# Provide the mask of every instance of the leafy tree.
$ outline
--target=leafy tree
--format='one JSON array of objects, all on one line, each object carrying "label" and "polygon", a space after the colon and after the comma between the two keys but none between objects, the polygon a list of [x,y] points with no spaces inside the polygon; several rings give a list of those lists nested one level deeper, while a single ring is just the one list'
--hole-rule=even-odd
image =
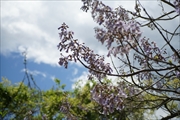
[{"label": "leafy tree", "polygon": [[58,120],[64,118],[66,117],[60,112],[60,108],[63,103],[66,100],[67,96],[71,93],[68,91],[64,91],[65,85],[60,85],[60,81],[59,79],[55,79],[56,85],[57,83],[57,87],[56,89],[54,88],[51,89],[46,91],[42,91],[42,97],[43,101],[41,103],[41,112],[45,115],[44,117],[49,120],[50,119],[56,119]]},{"label": "leafy tree", "polygon": [[[83,87],[77,86],[73,93],[73,97],[69,101],[72,106],[73,112],[70,113],[76,112],[74,113],[77,113],[72,115],[76,116],[81,115],[80,118],[84,119],[83,120],[87,119],[88,120],[110,119],[114,120],[115,118],[123,120],[132,119],[137,119],[137,120],[141,119],[141,120],[145,119],[146,115],[145,114],[146,112],[149,116],[151,114],[147,111],[143,110],[132,109],[134,108],[127,109],[127,108],[122,111],[115,110],[114,112],[108,115],[106,115],[102,114],[103,108],[104,107],[100,104],[98,104],[93,100],[92,94],[95,89],[95,86],[99,88],[101,87],[98,83],[93,80],[92,80],[88,82]],[[106,83],[106,87],[112,86],[110,87],[116,87],[112,84],[111,80],[105,79],[104,78],[103,83]],[[136,105],[136,103],[131,102],[131,105]],[[129,101],[130,100],[126,100],[127,104]],[[76,111],[75,112],[73,108],[75,108]],[[79,108],[77,112],[77,110],[78,106]],[[104,100],[107,98],[103,98]],[[129,92],[128,89],[127,92]],[[80,80],[79,82],[81,82]],[[103,101],[102,99],[101,101]],[[90,91],[92,92],[89,92]]]},{"label": "leafy tree", "polygon": [[8,79],[4,78],[2,78],[2,82],[0,84],[0,91],[1,89],[0,98],[0,114],[1,118],[5,120],[14,119],[22,119],[26,118],[30,119],[31,118],[33,114],[37,113],[38,109],[39,93],[38,95],[37,90],[33,89],[31,89],[27,86],[22,83],[20,83],[16,85],[11,85],[10,81]]},{"label": "leafy tree", "polygon": [[63,100],[65,100],[66,96],[67,95],[71,93],[69,92],[63,91],[65,85],[60,85],[60,80],[56,79],[54,80],[57,84],[57,89],[52,88],[52,89],[45,91],[39,91],[39,89],[35,88],[31,88],[27,85],[26,85],[21,82],[17,84],[17,82],[15,85],[11,84],[9,80],[5,78],[2,78],[2,82],[0,82],[0,91],[1,89],[0,98],[0,118],[4,120],[8,120],[12,119],[19,120],[37,120],[41,119],[46,120],[51,120],[56,119],[58,120],[66,117],[60,112],[60,104],[61,106]]},{"label": "leafy tree", "polygon": [[[102,56],[97,54],[83,43],[81,43],[73,37],[74,33],[73,31],[69,31],[69,26],[64,23],[58,28],[60,31],[59,35],[60,39],[58,46],[59,51],[61,52],[58,64],[67,68],[70,61],[80,62],[85,68],[89,69],[89,79],[96,78],[100,81],[98,85],[94,86],[91,97],[98,105],[102,106],[103,110],[99,110],[103,115],[108,116],[117,111],[122,112],[134,109],[139,110],[147,110],[152,111],[160,108],[168,113],[167,116],[160,118],[163,120],[180,117],[180,107],[179,109],[180,101],[180,50],[178,45],[175,45],[178,41],[180,25],[178,24],[171,30],[167,30],[164,25],[174,23],[180,15],[180,4],[179,0],[167,1],[169,0],[158,0],[159,8],[163,12],[157,17],[153,17],[142,4],[140,0],[135,0],[134,11],[127,10],[121,6],[117,8],[113,9],[99,0],[82,0],[83,4],[81,10],[86,11],[91,10],[92,17],[99,26],[94,28],[97,40],[106,45],[108,51],[107,55]],[[153,41],[152,38],[148,38],[143,35],[142,30],[143,27],[150,28],[148,32],[156,31],[161,37],[160,41],[162,46],[158,46],[157,41]],[[107,85],[102,80],[107,76],[116,76],[119,80],[118,87]],[[106,56],[111,59],[112,65],[104,62]],[[117,59],[119,62],[117,66],[112,59]],[[165,11],[166,6],[167,7],[172,9],[169,11]],[[63,52],[69,53],[64,56]],[[163,20],[165,24],[161,24]]]},{"label": "leafy tree", "polygon": [[[138,120],[140,119],[143,120],[145,116],[144,112],[145,113],[149,114],[147,111],[143,110],[138,110],[134,109],[128,110],[123,110],[123,112],[115,111],[114,113],[107,116],[100,113],[99,110],[101,111],[103,110],[102,105],[97,104],[91,97],[91,92],[90,92],[94,87],[98,85],[98,83],[93,80],[88,82],[82,87],[78,86],[72,91],[64,91],[65,85],[61,85],[59,79],[54,79],[57,84],[56,89],[54,88],[51,89],[46,91],[41,91],[41,93],[39,96],[38,90],[34,88],[32,89],[27,85],[22,84],[24,83],[19,83],[15,85],[12,85],[8,79],[4,78],[2,78],[2,82],[0,84],[1,93],[0,96],[2,98],[0,102],[1,118],[5,120],[8,119],[12,119],[37,120],[41,119],[46,120],[56,120],[70,118],[70,119],[89,120],[109,119],[120,118],[126,120],[126,118],[132,119],[136,118]],[[108,85],[112,84],[110,80],[106,79],[105,78],[104,82]],[[137,104],[135,103],[131,103],[131,105],[133,104]]]},{"label": "leafy tree", "polygon": [[[40,119],[43,117],[43,113],[39,110],[41,109],[42,95],[41,91],[37,85],[36,84],[32,75],[28,73],[27,66],[26,52],[23,52],[24,60],[24,67],[25,73],[23,78],[21,82],[20,83],[12,84],[11,83],[8,79],[2,77],[2,82],[0,82],[0,91],[1,89],[0,98],[0,119],[7,120],[16,119],[20,120],[22,119],[27,120],[32,119],[37,120],[35,119]],[[27,85],[24,84],[25,80],[27,80]]]}]

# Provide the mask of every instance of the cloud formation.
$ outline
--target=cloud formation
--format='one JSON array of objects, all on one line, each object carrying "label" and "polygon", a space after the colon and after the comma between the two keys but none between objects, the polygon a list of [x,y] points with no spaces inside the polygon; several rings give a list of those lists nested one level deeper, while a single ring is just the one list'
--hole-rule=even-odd
[{"label": "cloud formation", "polygon": [[75,78],[72,80],[74,83],[73,85],[72,83],[72,89],[75,89],[77,87],[81,88],[82,87],[87,83],[88,79],[87,80],[88,72],[87,71],[83,71],[81,75],[80,76]]},{"label": "cloud formation", "polygon": [[74,68],[73,75],[77,75],[78,71],[78,69],[76,68]]},{"label": "cloud formation", "polygon": [[[35,76],[41,75],[42,77],[46,78],[47,76],[45,73],[37,70],[31,70],[27,69],[27,72],[32,75]],[[21,72],[25,72],[25,69],[22,69]]]},{"label": "cloud formation", "polygon": [[59,40],[58,32],[57,28],[64,22],[67,22],[72,30],[80,32],[74,35],[77,36],[81,36],[84,30],[87,29],[86,23],[92,23],[87,21],[93,21],[90,18],[92,17],[80,10],[82,3],[80,2],[66,2],[45,2],[39,1],[23,2],[21,1],[17,2],[3,1],[1,11],[2,9],[2,24],[1,29],[2,33],[1,40],[1,54],[5,55],[9,55],[12,53],[20,53],[27,49],[27,58],[28,58],[37,63],[42,63],[49,64],[54,66],[58,66],[59,53],[57,49],[57,45]]}]

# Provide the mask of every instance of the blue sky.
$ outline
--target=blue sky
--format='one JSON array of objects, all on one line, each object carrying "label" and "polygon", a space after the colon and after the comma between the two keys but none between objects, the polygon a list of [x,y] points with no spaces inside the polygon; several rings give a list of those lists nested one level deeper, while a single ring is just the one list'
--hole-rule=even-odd
[{"label": "blue sky", "polygon": [[[43,90],[47,90],[51,88],[53,87],[51,86],[56,86],[53,80],[56,78],[60,79],[62,84],[66,84],[66,89],[68,90],[72,89],[72,85],[75,81],[74,79],[79,77],[82,73],[81,72],[85,70],[85,69],[76,65],[71,65],[68,69],[64,69],[63,67],[54,67],[47,64],[41,63],[37,64],[30,60],[27,61],[27,66],[29,73],[33,75],[34,80],[35,80],[37,85]],[[3,77],[7,78],[13,83],[21,82],[24,76],[24,68],[23,59],[25,58],[18,53],[12,53],[11,56],[5,56],[1,55],[1,71],[0,75]],[[24,83],[27,83],[27,79],[25,80],[26,82]]]}]

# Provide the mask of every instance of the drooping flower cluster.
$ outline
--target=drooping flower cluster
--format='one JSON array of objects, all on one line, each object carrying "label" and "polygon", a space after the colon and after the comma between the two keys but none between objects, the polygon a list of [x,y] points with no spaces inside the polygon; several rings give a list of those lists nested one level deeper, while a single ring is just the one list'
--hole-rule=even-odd
[{"label": "drooping flower cluster", "polygon": [[174,0],[173,5],[174,3],[175,9],[175,10],[180,16],[180,0]]},{"label": "drooping flower cluster", "polygon": [[86,12],[90,9],[89,8],[91,5],[92,0],[82,0],[83,4],[84,5],[80,8],[84,11]]},{"label": "drooping flower cluster", "polygon": [[66,119],[71,120],[77,120],[77,119],[72,113],[71,115],[70,109],[71,105],[70,104],[66,99],[64,102],[63,100],[61,107],[60,105],[60,110],[65,116],[66,114]]},{"label": "drooping flower cluster", "polygon": [[[174,70],[178,69],[179,70],[180,68],[178,67],[171,67],[176,65],[178,66],[180,65],[174,64],[171,63],[176,63],[178,61],[178,57],[176,53],[175,53],[171,56],[167,54],[167,50],[165,49],[159,48],[155,42],[150,42],[149,39],[145,38],[141,38],[139,42],[139,47],[137,47],[136,52],[133,56],[135,61],[136,59],[141,69],[144,69],[144,71],[140,72],[137,76],[138,79],[141,80],[153,79],[157,79],[157,76],[155,75],[155,71],[162,75],[165,74],[160,72],[163,71],[164,70],[158,70],[159,69],[164,68],[170,68],[166,70],[165,69],[164,71],[168,72],[169,70],[169,76],[174,75],[175,75]],[[158,69],[157,70],[153,70],[156,69]],[[152,70],[149,69],[151,68]],[[174,57],[175,56],[177,57]]]},{"label": "drooping flower cluster", "polygon": [[[144,57],[142,59],[138,59],[139,62],[141,66],[143,66],[144,69],[147,65],[147,60],[148,62],[153,61],[165,61],[165,57],[162,55],[166,55],[167,53],[165,48],[165,50],[161,49],[160,51],[160,49],[156,44],[155,42],[151,42],[150,44],[149,39],[146,39],[145,37],[141,39],[139,45],[140,43],[141,48],[143,52]],[[135,58],[136,60],[136,57]]]},{"label": "drooping flower cluster", "polygon": [[[134,39],[139,40],[141,33],[139,25],[135,20],[131,20],[128,15],[128,14],[125,9],[120,6],[113,11],[110,7],[103,4],[102,2],[98,1],[94,1],[92,4],[92,16],[95,21],[100,25],[103,25],[106,30],[105,30],[102,28],[97,27],[95,28],[96,38],[103,44],[106,42],[107,49],[109,50],[108,57],[111,53],[112,54],[116,57],[117,54],[122,54],[120,55],[128,54],[130,51],[131,47],[135,45],[136,43],[136,41],[132,39]],[[117,44],[117,46],[113,46],[112,48],[112,45],[115,41]]]},{"label": "drooping flower cluster", "polygon": [[92,98],[95,101],[100,105],[103,107],[102,114],[109,115],[107,114],[112,113],[116,110],[119,111],[123,109],[124,107],[123,98],[124,100],[127,96],[125,92],[119,87],[111,86],[107,85],[97,84],[93,89],[91,92]]},{"label": "drooping flower cluster", "polygon": [[[61,53],[61,57],[59,59],[59,65],[64,65],[66,69],[68,66],[68,62],[71,61],[75,61],[75,63],[78,59],[84,66],[89,68],[89,72],[93,75],[99,79],[100,79],[106,76],[106,74],[110,74],[112,71],[112,70],[109,63],[104,63],[104,57],[94,53],[94,51],[90,49],[91,48],[85,46],[84,44],[80,44],[77,39],[73,39],[73,34],[75,34],[71,31],[67,31],[68,27],[64,22],[61,27],[57,28],[62,31],[59,33],[60,39],[61,40],[58,46],[58,50],[59,49]],[[62,53],[62,51],[64,51],[69,54],[65,56]],[[84,62],[86,63],[84,65],[83,61]],[[94,71],[92,70],[96,70],[96,72]]]},{"label": "drooping flower cluster", "polygon": [[60,111],[65,114],[67,114],[69,112],[70,108],[70,104],[66,101],[67,102],[63,102],[60,108]]}]

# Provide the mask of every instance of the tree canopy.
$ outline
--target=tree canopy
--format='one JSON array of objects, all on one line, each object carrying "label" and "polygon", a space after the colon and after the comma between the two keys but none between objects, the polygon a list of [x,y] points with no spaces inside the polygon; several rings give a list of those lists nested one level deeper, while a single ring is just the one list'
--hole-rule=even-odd
[{"label": "tree canopy", "polygon": [[[9,80],[5,78],[2,78],[2,82],[0,84],[1,93],[0,96],[2,98],[0,102],[1,108],[0,106],[1,118],[5,120],[17,119],[32,120],[37,120],[41,119],[46,120],[52,119],[50,120],[69,119],[90,120],[109,119],[113,120],[115,118],[123,120],[130,119],[134,119],[141,120],[145,119],[147,115],[151,116],[154,111],[150,112],[142,109],[135,109],[129,106],[137,104],[133,101],[127,108],[122,111],[115,110],[115,111],[107,116],[101,113],[100,111],[103,111],[102,105],[100,105],[92,100],[91,93],[90,91],[99,84],[93,80],[88,82],[82,87],[77,87],[72,91],[65,91],[64,88],[65,86],[60,84],[60,79],[54,79],[57,85],[55,90],[55,88],[45,91],[40,91],[35,88],[31,88],[27,85],[23,84],[22,82],[15,85],[11,84]],[[111,84],[111,81],[107,79],[103,80],[109,85]],[[130,100],[126,100],[127,104]],[[138,106],[144,106],[143,104]]]}]

